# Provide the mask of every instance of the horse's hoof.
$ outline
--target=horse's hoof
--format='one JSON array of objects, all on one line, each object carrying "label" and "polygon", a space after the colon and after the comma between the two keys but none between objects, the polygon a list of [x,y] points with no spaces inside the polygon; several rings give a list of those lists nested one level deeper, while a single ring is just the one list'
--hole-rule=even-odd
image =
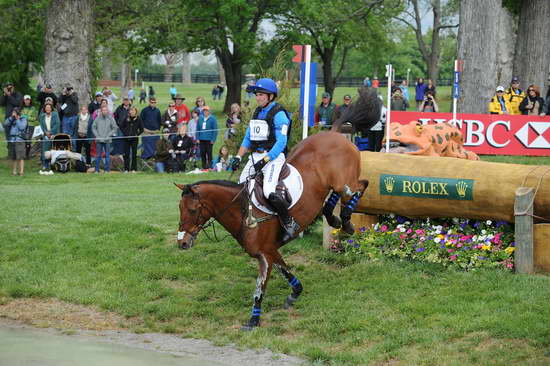
[{"label": "horse's hoof", "polygon": [[259,327],[257,326],[247,324],[242,326],[241,326],[240,330],[246,332],[252,331],[257,328]]},{"label": "horse's hoof", "polygon": [[355,232],[355,230],[353,224],[349,221],[347,221],[342,224],[342,229],[345,233],[349,235],[353,235]]},{"label": "horse's hoof", "polygon": [[286,300],[283,306],[285,310],[286,309],[290,309],[297,300],[297,297],[293,297],[292,295],[289,295]]}]

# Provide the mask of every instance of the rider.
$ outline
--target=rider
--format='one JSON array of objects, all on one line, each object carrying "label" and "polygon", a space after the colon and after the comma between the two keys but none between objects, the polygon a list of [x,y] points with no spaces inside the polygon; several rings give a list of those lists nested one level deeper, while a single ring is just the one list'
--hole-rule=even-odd
[{"label": "rider", "polygon": [[289,204],[282,192],[276,189],[280,173],[285,161],[285,152],[290,131],[291,122],[287,111],[279,104],[275,100],[278,90],[275,82],[269,78],[262,78],[257,81],[255,85],[248,86],[246,92],[254,93],[258,105],[247,128],[245,136],[237,154],[231,161],[231,166],[234,171],[238,169],[242,158],[248,151],[252,151],[251,157],[248,161],[240,177],[240,183],[244,182],[248,176],[254,175],[261,170],[264,174],[263,187],[264,194],[281,219],[285,232],[283,236],[283,242],[289,241],[299,229],[298,225],[288,212]]}]

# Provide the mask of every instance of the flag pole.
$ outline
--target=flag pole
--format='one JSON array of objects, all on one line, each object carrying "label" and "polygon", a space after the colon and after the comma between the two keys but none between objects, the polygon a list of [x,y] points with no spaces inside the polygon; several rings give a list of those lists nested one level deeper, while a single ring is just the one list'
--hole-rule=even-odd
[{"label": "flag pole", "polygon": [[393,75],[393,71],[392,66],[393,65],[389,64],[385,66],[387,71],[386,73],[387,79],[387,101],[386,124],[386,152],[388,153],[389,152],[390,142],[390,132],[391,110],[391,82]]},{"label": "flag pole", "polygon": [[305,45],[305,66],[304,95],[303,118],[303,128],[302,139],[306,139],[308,135],[309,119],[309,106],[310,84],[311,58],[311,45]]}]

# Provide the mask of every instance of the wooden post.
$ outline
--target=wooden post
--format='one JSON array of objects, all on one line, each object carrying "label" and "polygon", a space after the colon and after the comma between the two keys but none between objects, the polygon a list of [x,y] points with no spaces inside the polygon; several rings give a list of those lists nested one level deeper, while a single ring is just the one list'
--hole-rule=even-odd
[{"label": "wooden post", "polygon": [[[335,229],[328,225],[328,224],[325,217],[323,215],[323,246],[325,249],[329,249],[331,244],[332,232]],[[334,211],[334,215],[339,216],[341,207],[339,202],[335,207]]]},{"label": "wooden post", "polygon": [[533,238],[533,219],[531,215],[533,214],[533,206],[534,192],[533,188],[527,187],[520,187],[516,189],[515,198],[514,210],[515,220],[515,241],[516,245],[515,256],[515,262],[516,272],[521,273],[534,273]]}]

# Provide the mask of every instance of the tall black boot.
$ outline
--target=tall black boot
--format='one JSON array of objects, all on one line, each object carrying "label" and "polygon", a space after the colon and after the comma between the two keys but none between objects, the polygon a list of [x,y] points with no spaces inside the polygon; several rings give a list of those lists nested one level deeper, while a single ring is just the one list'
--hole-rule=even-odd
[{"label": "tall black boot", "polygon": [[282,196],[276,193],[271,193],[268,199],[271,204],[277,213],[281,220],[284,231],[282,239],[283,243],[290,241],[295,235],[300,228],[300,227],[293,218],[293,217],[288,214],[288,208],[289,204]]}]

